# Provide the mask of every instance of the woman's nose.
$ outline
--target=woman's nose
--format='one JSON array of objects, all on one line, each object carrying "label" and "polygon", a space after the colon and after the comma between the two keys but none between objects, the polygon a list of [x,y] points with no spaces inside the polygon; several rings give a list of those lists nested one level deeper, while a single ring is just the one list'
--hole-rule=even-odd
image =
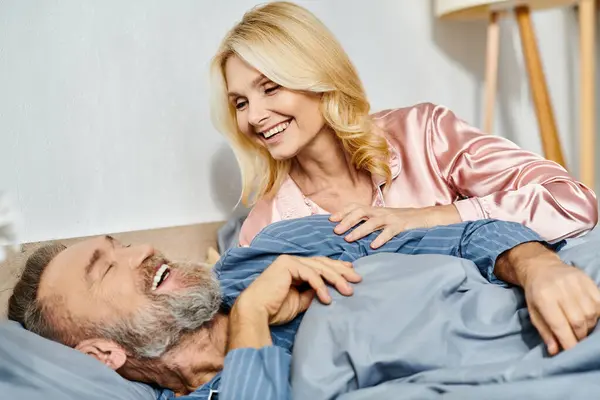
[{"label": "woman's nose", "polygon": [[265,128],[264,124],[268,117],[268,113],[266,108],[262,105],[260,101],[254,101],[252,105],[249,105],[249,110],[248,119],[250,124],[252,125],[258,130]]}]

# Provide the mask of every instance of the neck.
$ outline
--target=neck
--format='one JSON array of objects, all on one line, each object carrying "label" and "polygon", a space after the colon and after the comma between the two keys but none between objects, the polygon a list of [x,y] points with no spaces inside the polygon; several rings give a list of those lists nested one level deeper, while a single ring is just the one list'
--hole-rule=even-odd
[{"label": "neck", "polygon": [[330,186],[333,182],[337,185],[350,183],[354,185],[358,182],[359,176],[358,172],[351,163],[350,158],[344,149],[340,140],[330,128],[324,128],[306,148],[295,157],[291,172],[292,176],[299,184],[304,183],[316,187],[317,191],[321,187],[325,187]]},{"label": "neck", "polygon": [[184,395],[192,392],[202,385],[210,381],[223,367],[226,347],[228,327],[228,316],[218,313],[208,327],[184,336],[178,345],[164,354],[161,358],[154,360],[129,360],[123,368],[122,375],[129,379],[158,385],[171,390],[177,395]]}]

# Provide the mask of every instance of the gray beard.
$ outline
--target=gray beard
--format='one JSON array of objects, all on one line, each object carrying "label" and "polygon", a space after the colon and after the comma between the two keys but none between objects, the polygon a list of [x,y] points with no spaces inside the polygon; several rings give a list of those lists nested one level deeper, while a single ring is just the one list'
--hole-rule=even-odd
[{"label": "gray beard", "polygon": [[149,305],[137,311],[131,317],[125,318],[109,326],[99,327],[101,337],[114,341],[120,345],[138,359],[149,359],[158,358],[178,344],[185,334],[199,330],[211,321],[218,311],[222,301],[219,283],[210,268],[199,264],[180,264],[171,264],[172,268],[176,268],[178,272],[183,272],[186,288],[174,293],[158,294],[148,293],[147,295],[151,301]]}]

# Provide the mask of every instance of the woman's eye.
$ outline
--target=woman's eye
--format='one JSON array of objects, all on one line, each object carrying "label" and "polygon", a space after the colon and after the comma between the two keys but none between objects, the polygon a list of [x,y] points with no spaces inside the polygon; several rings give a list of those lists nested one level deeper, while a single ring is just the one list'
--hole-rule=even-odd
[{"label": "woman's eye", "polygon": [[236,103],[235,106],[237,110],[241,110],[246,106],[247,102],[245,101],[240,101]]},{"label": "woman's eye", "polygon": [[271,94],[277,91],[280,87],[280,85],[274,85],[265,88],[265,93],[267,94]]}]

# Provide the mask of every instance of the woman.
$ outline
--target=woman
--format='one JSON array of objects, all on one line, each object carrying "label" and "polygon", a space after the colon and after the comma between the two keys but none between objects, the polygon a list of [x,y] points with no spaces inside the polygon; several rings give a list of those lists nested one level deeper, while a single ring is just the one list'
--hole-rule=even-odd
[{"label": "woman", "polygon": [[520,148],[508,140],[483,133],[465,123],[445,107],[430,104],[387,110],[370,115],[370,106],[355,68],[331,32],[310,12],[292,3],[276,2],[251,10],[225,37],[212,65],[214,122],[231,142],[241,167],[243,184],[242,202],[253,207],[241,230],[239,243],[246,246],[263,227],[276,221],[316,214],[331,214],[331,220],[339,223],[333,231],[342,235],[361,221],[367,221],[345,237],[351,242],[375,231],[382,231],[370,245],[376,249],[402,230],[491,218],[523,223],[550,241],[584,234],[596,225],[598,212],[595,194],[568,174],[561,166]]}]

